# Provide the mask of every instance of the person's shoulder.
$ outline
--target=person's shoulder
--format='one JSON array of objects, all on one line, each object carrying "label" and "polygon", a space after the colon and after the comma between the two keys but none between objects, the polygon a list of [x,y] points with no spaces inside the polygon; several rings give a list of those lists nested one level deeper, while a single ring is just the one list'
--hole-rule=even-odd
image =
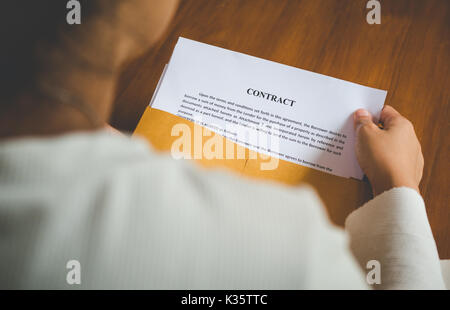
[{"label": "person's shoulder", "polygon": [[306,224],[327,217],[321,201],[315,190],[306,184],[294,186],[282,184],[275,181],[253,179],[224,168],[205,168],[192,160],[174,159],[169,152],[159,152],[155,150],[141,138],[116,137],[116,142],[119,154],[125,149],[127,156],[111,155],[115,160],[110,170],[104,172],[104,183],[119,188],[128,195],[129,201],[139,197],[139,203],[146,205],[151,203],[155,208],[164,205],[174,208],[182,206],[191,207],[197,210],[203,209],[214,210],[226,213],[262,215],[259,218],[276,219],[281,222],[295,219]]}]

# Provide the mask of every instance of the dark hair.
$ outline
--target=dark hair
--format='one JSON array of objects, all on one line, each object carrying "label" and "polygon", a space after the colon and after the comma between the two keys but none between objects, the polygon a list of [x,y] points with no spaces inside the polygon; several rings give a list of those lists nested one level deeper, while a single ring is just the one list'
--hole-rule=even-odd
[{"label": "dark hair", "polygon": [[[68,0],[2,0],[0,15],[0,36],[2,43],[0,50],[0,83],[2,90],[0,94],[0,105],[4,105],[26,90],[32,90],[39,73],[44,69],[45,65],[37,55],[37,49],[57,46],[60,42],[60,34],[65,31],[69,31],[71,27],[80,27],[76,25],[67,25],[66,16],[69,11],[66,7]],[[100,0],[77,0],[81,4],[82,14],[82,23],[101,11]]]}]

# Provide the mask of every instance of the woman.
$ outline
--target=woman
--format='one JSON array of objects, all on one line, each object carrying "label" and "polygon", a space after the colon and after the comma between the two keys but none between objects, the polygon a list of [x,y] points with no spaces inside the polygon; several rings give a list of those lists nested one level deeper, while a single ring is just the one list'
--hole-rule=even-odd
[{"label": "woman", "polygon": [[[357,110],[354,116],[358,140],[356,151],[359,162],[372,185],[375,198],[349,216],[344,231],[330,225],[317,194],[307,187],[290,188],[240,179],[220,172],[206,172],[186,162],[176,162],[167,157],[155,154],[143,140],[110,134],[103,128],[109,117],[118,73],[123,65],[151,46],[165,29],[176,8],[176,1],[158,1],[138,0],[115,2],[98,0],[81,1],[82,25],[67,26],[65,1],[11,1],[3,4],[1,21],[4,41],[1,51],[0,83],[5,86],[0,95],[0,226],[2,231],[0,245],[0,287],[5,288],[72,288],[235,289],[355,289],[370,288],[365,275],[367,262],[379,261],[382,274],[373,276],[374,288],[444,288],[437,251],[418,186],[422,175],[423,159],[420,146],[410,122],[391,107],[385,107],[382,113],[383,130],[376,126],[367,111]],[[68,272],[75,260],[81,267],[81,274],[71,279]]]}]

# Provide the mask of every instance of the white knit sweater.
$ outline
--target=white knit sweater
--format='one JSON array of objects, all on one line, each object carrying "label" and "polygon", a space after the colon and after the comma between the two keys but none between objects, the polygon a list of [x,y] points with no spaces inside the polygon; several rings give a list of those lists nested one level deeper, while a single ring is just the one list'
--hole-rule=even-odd
[{"label": "white knit sweater", "polygon": [[[175,161],[169,156],[154,153],[143,140],[114,136],[102,130],[94,133],[77,133],[51,138],[27,138],[0,142],[0,288],[20,288],[43,289],[51,288],[198,289],[297,289],[432,288],[444,288],[436,247],[427,218],[423,199],[413,190],[405,188],[394,189],[384,193],[351,214],[347,219],[345,231],[331,225],[318,197],[312,189],[304,186],[293,188],[241,179],[228,173],[205,171],[186,161]],[[382,283],[369,286],[366,281],[366,263],[372,260],[380,261]],[[66,263],[76,259],[80,264],[81,284],[68,285]]]}]

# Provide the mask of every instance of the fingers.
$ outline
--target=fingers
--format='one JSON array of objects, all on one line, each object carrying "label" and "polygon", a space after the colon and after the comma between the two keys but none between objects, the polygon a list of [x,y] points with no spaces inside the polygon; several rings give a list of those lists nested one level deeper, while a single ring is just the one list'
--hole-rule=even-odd
[{"label": "fingers", "polygon": [[385,105],[381,113],[380,117],[380,121],[383,125],[385,129],[387,129],[393,125],[397,120],[402,118],[401,114],[391,106],[387,105]]},{"label": "fingers", "polygon": [[367,110],[363,109],[358,109],[354,114],[354,121],[355,129],[356,131],[360,130],[360,128],[364,127],[369,129],[373,129],[377,128],[372,119],[372,116]]},{"label": "fingers", "polygon": [[[397,126],[402,126],[407,125],[412,127],[411,122],[404,117],[396,110],[392,106],[386,105],[383,109],[380,116],[380,121],[383,125],[383,129],[387,130],[392,127]],[[379,127],[373,123],[372,116],[367,110],[363,109],[358,109],[354,114],[354,120],[355,128],[357,131],[362,127],[371,130],[377,128]]]}]

